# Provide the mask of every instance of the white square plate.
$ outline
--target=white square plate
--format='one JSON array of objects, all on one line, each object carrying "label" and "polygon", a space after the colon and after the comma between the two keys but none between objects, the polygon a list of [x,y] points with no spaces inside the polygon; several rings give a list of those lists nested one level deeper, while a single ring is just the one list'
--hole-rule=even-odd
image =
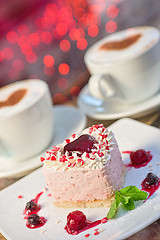
[{"label": "white square plate", "polygon": [[[67,209],[59,208],[53,205],[52,198],[48,196],[48,191],[44,192],[40,198],[39,203],[42,207],[39,213],[40,216],[44,216],[47,220],[46,224],[43,227],[35,229],[28,229],[26,226],[26,220],[24,220],[23,212],[26,203],[35,197],[46,185],[40,168],[31,174],[5,189],[0,192],[0,229],[3,235],[9,240],[72,240],[70,239],[79,240],[85,239],[100,240],[117,240],[126,238],[130,236],[155,221],[160,217],[160,189],[156,192],[144,203],[138,204],[135,210],[130,211],[126,211],[119,209],[117,216],[113,219],[96,227],[104,230],[98,235],[94,236],[94,229],[91,229],[74,236],[67,234],[64,228],[65,227],[67,214],[74,209]],[[118,121],[109,127],[114,132],[121,151],[134,151],[141,148],[151,152],[153,157],[150,163],[145,167],[137,169],[132,169],[127,172],[125,179],[125,186],[131,185],[135,185],[141,190],[141,183],[147,173],[151,171],[151,163],[152,165],[152,172],[160,177],[160,130],[127,118]],[[108,209],[106,208],[98,208],[96,209],[81,209],[86,215],[89,220],[93,221],[106,217]],[[122,154],[123,160],[127,163],[129,160],[129,154]],[[89,239],[84,237],[86,233],[90,233]],[[18,195],[23,195],[23,198],[19,199]]]}]

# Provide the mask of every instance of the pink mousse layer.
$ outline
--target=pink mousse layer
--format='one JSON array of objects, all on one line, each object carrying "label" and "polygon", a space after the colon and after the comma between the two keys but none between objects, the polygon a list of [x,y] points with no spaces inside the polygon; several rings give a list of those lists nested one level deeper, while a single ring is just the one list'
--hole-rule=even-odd
[{"label": "pink mousse layer", "polygon": [[42,170],[46,181],[50,191],[55,201],[55,202],[74,201],[72,202],[86,201],[103,200],[108,198],[113,195],[115,191],[121,188],[123,184],[123,176],[125,168],[121,158],[121,155],[116,141],[113,136],[113,149],[110,153],[111,157],[109,161],[100,169],[83,169],[81,168],[77,169],[73,169],[66,171],[55,171],[55,169],[51,167],[43,166]]}]

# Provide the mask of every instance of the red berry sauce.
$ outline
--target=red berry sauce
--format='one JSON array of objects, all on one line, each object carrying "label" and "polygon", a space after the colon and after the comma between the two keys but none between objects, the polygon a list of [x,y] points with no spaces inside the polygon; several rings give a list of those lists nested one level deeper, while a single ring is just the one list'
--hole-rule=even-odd
[{"label": "red berry sauce", "polygon": [[45,224],[47,220],[43,217],[41,216],[40,218],[40,216],[36,214],[33,214],[29,216],[28,217],[26,225],[28,228],[33,229],[41,227]]},{"label": "red berry sauce", "polygon": [[94,235],[99,235],[100,233],[97,228],[94,233]]},{"label": "red berry sauce", "polygon": [[84,152],[91,153],[91,151],[94,147],[94,145],[96,142],[94,138],[88,134],[83,134],[85,135],[81,135],[80,137],[73,141],[65,145],[64,150],[64,152],[68,151],[70,153],[74,151],[77,151],[81,153],[82,155]]},{"label": "red berry sauce", "polygon": [[91,234],[86,234],[85,237],[89,237],[90,235]]},{"label": "red berry sauce", "polygon": [[40,205],[38,205],[38,201],[40,197],[43,193],[44,192],[40,192],[35,198],[26,203],[25,209],[24,211],[24,215],[27,215],[28,216],[32,214],[37,214],[40,209],[41,209]]},{"label": "red berry sauce", "polygon": [[142,188],[141,190],[148,192],[149,194],[147,198],[147,199],[151,196],[152,196],[154,192],[158,190],[160,186],[160,178],[154,174],[150,172],[151,173],[148,173],[144,180],[143,180],[141,184]]},{"label": "red berry sauce", "polygon": [[37,228],[41,227],[45,224],[47,220],[43,217],[42,216],[40,217],[37,213],[40,211],[41,207],[38,203],[40,197],[43,193],[43,191],[38,194],[37,195],[35,198],[26,203],[25,209],[23,215],[24,213],[24,219],[28,219],[27,220],[26,226],[29,228],[34,229],[32,228]]},{"label": "red berry sauce", "polygon": [[23,197],[24,196],[20,195],[19,194],[18,199],[22,199]]},{"label": "red berry sauce", "polygon": [[146,151],[142,149],[140,149],[134,152],[132,151],[124,151],[121,153],[125,153],[130,154],[130,158],[131,162],[128,164],[126,164],[126,167],[130,167],[139,168],[146,166],[151,160],[152,159],[152,155],[151,155],[150,151]]},{"label": "red berry sauce", "polygon": [[67,226],[66,224],[65,229],[69,234],[74,235],[76,235],[80,233],[96,226],[102,223],[103,223],[107,222],[107,218],[103,218],[103,219],[92,222],[86,219],[86,216],[81,211],[77,210],[68,214],[67,219]]}]

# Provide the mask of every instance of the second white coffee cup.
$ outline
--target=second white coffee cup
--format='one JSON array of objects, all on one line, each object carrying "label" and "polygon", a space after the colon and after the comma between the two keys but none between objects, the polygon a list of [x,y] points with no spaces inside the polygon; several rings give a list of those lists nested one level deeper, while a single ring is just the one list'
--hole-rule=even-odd
[{"label": "second white coffee cup", "polygon": [[47,147],[50,143],[53,136],[53,109],[51,95],[48,86],[44,81],[36,79],[26,80],[16,82],[5,86],[0,89],[0,157],[8,161],[19,161],[27,159],[39,153]]},{"label": "second white coffee cup", "polygon": [[91,95],[97,98],[108,100],[114,100],[126,103],[134,103],[142,101],[152,96],[158,92],[160,88],[160,33],[157,28],[146,26],[138,27],[122,30],[104,38],[89,48],[85,55],[84,59],[91,76],[89,80],[89,91]]}]

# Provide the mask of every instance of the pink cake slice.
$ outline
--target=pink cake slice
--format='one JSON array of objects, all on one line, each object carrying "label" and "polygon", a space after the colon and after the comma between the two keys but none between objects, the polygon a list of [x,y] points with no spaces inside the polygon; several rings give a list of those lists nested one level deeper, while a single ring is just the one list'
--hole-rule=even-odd
[{"label": "pink cake slice", "polygon": [[46,152],[46,158],[42,158],[43,164],[42,170],[47,184],[55,203],[60,206],[65,207],[79,206],[80,207],[90,207],[109,206],[113,198],[115,191],[120,189],[123,185],[123,180],[125,171],[125,167],[122,160],[118,145],[113,133],[106,128],[101,124],[89,127],[79,134],[73,134],[70,139],[66,139],[63,143],[53,147],[53,149]]}]

